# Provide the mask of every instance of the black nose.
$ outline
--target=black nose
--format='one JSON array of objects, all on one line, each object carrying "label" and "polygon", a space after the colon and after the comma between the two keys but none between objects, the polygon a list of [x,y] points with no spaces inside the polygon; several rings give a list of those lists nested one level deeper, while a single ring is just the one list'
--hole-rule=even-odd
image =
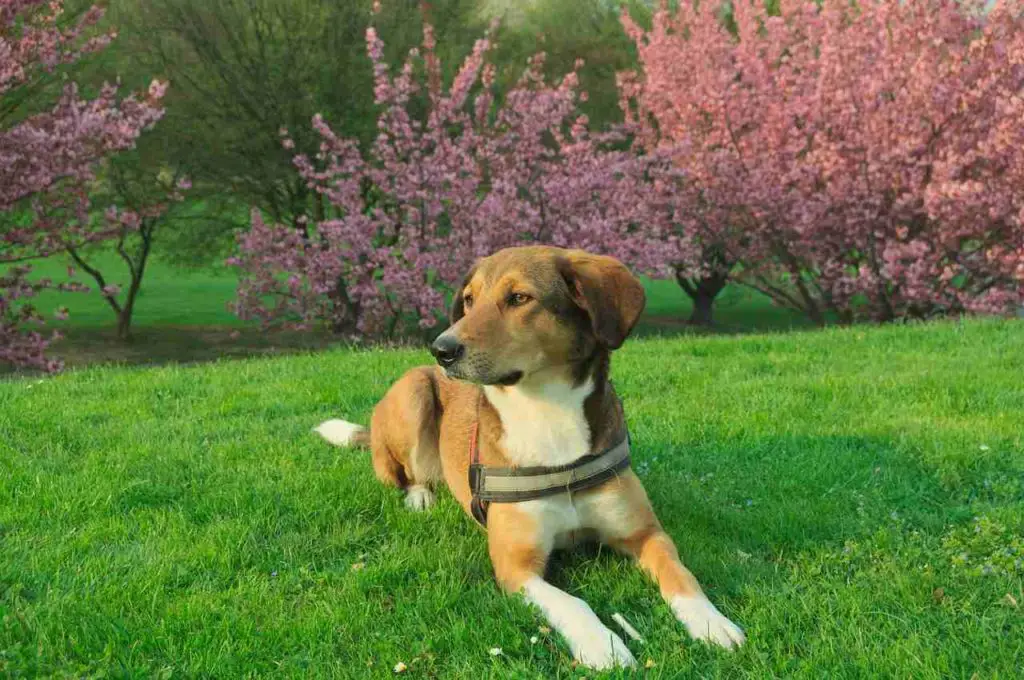
[{"label": "black nose", "polygon": [[440,365],[444,367],[450,367],[460,359],[464,353],[465,347],[454,337],[447,334],[442,334],[431,344],[430,351]]}]

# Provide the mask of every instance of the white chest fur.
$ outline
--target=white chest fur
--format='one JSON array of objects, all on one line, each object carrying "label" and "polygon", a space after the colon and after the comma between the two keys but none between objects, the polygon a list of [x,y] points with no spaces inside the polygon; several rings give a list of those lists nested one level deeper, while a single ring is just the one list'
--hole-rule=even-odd
[{"label": "white chest fur", "polygon": [[504,432],[501,442],[509,461],[518,466],[555,466],[569,464],[590,452],[590,429],[584,414],[583,404],[594,388],[593,382],[589,380],[577,387],[561,382],[550,382],[539,385],[518,385],[508,388],[485,387],[486,397],[499,414]]}]

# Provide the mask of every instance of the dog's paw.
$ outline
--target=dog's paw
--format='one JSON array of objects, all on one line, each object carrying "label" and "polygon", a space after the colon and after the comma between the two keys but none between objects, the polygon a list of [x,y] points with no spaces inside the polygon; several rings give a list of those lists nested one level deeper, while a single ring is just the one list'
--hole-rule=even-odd
[{"label": "dog's paw", "polygon": [[636,666],[636,660],[621,638],[607,627],[601,626],[603,630],[599,629],[594,631],[584,640],[579,640],[572,647],[575,660],[581,664],[595,670],[605,670],[617,667],[627,668]]},{"label": "dog's paw", "polygon": [[436,498],[433,492],[427,487],[423,485],[412,485],[407,490],[404,502],[406,507],[412,511],[419,512],[427,510],[434,505]]},{"label": "dog's paw", "polygon": [[671,600],[671,608],[678,620],[684,624],[691,637],[719,645],[727,649],[733,649],[745,643],[745,635],[739,627],[727,618],[704,596],[689,597],[677,596]]}]

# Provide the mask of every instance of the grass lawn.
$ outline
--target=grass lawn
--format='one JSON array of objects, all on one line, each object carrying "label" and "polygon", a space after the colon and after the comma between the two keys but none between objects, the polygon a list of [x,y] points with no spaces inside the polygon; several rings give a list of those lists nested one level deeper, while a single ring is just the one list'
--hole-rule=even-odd
[{"label": "grass lawn", "polygon": [[[125,344],[115,340],[113,312],[97,292],[78,294],[47,292],[36,298],[37,307],[46,314],[66,305],[72,313],[66,322],[49,321],[48,327],[59,330],[66,338],[54,346],[52,353],[75,367],[104,361],[137,364],[202,361],[225,357],[247,356],[332,346],[332,338],[310,334],[261,331],[256,325],[239,320],[227,308],[235,296],[236,278],[231,269],[182,270],[155,258],[150,264],[136,304],[133,342]],[[719,297],[716,312],[719,332],[779,331],[809,326],[806,320],[794,313],[774,306],[765,297],[739,286],[728,287]],[[637,334],[642,335],[677,335],[694,331],[685,325],[691,306],[683,291],[673,281],[647,281],[648,308]],[[109,252],[95,259],[110,282],[127,284],[127,273],[119,259]],[[35,264],[35,276],[64,280],[67,269],[66,257],[55,257]],[[75,279],[96,289],[95,283],[80,270]]]},{"label": "grass lawn", "polygon": [[[543,620],[521,601],[501,595],[492,577],[483,536],[448,496],[424,516],[407,513],[398,494],[376,483],[366,453],[328,448],[309,429],[330,415],[365,421],[374,402],[405,368],[428,359],[423,351],[334,351],[313,355],[152,368],[94,367],[51,378],[0,381],[0,676],[118,677],[391,677],[394,664],[407,663],[409,678],[583,677],[558,638],[537,631]],[[613,373],[633,432],[635,467],[683,556],[721,610],[746,628],[749,644],[733,655],[691,643],[649,581],[625,560],[606,551],[562,557],[551,568],[551,581],[586,600],[611,627],[611,613],[623,613],[648,641],[630,646],[650,677],[1018,677],[1024,652],[1024,323],[976,321],[790,334],[637,339],[617,353]]]},{"label": "grass lawn", "polygon": [[[160,326],[239,326],[244,324],[228,310],[227,304],[234,298],[236,281],[233,271],[224,266],[193,270],[175,267],[159,259],[153,259],[148,263],[143,285],[137,297],[133,323],[141,327]],[[62,293],[49,291],[35,299],[40,311],[49,312],[62,305],[67,306],[71,314],[67,322],[48,324],[61,329],[113,327],[115,323],[114,314],[98,291],[94,280],[79,269],[74,278],[94,289],[89,293]],[[109,282],[126,287],[130,280],[125,264],[113,253],[106,252],[88,258],[90,262],[95,261]],[[33,277],[47,276],[59,281],[66,279],[69,260],[66,256],[57,256],[33,263]]]}]

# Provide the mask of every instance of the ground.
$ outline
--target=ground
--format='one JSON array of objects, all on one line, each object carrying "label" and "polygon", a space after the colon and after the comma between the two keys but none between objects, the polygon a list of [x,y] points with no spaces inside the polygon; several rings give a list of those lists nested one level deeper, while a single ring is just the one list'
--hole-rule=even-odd
[{"label": "ground", "polygon": [[[236,279],[232,271],[222,267],[184,271],[157,259],[150,264],[138,299],[134,321],[134,341],[124,344],[115,340],[113,312],[98,293],[74,294],[47,292],[36,299],[38,308],[46,314],[65,304],[72,313],[66,322],[49,321],[48,327],[60,330],[66,339],[54,345],[53,353],[74,366],[110,361],[134,364],[158,364],[170,361],[187,362],[325,348],[338,344],[325,335],[262,331],[253,324],[242,322],[227,307],[235,295]],[[795,313],[774,306],[765,298],[739,286],[725,289],[717,304],[717,332],[730,333],[785,330],[808,327],[808,323]],[[676,283],[669,281],[647,281],[648,307],[637,333],[641,335],[669,335],[690,334],[694,331],[684,323],[690,312],[690,303]],[[57,257],[36,264],[35,276],[66,279],[67,265],[63,258]],[[98,259],[111,282],[126,281],[122,263],[111,255],[101,255]],[[95,288],[95,284],[79,272],[76,279]]]},{"label": "ground", "polygon": [[[53,377],[0,381],[0,676],[390,677],[400,661],[409,677],[595,677],[573,666],[564,646],[525,604],[500,593],[491,574],[483,536],[446,493],[430,513],[410,514],[397,493],[375,482],[366,452],[331,449],[309,430],[328,416],[366,421],[374,402],[405,368],[429,359],[422,350],[333,350],[317,354],[149,368],[94,367]],[[634,442],[634,465],[680,552],[723,612],[746,629],[749,644],[733,655],[690,642],[650,582],[623,558],[597,549],[556,560],[550,580],[587,601],[610,627],[612,613],[622,613],[647,641],[629,645],[649,677],[1015,677],[1024,654],[1024,355],[1022,322],[970,321],[761,335],[635,339],[614,356],[613,376],[624,399]]]}]

